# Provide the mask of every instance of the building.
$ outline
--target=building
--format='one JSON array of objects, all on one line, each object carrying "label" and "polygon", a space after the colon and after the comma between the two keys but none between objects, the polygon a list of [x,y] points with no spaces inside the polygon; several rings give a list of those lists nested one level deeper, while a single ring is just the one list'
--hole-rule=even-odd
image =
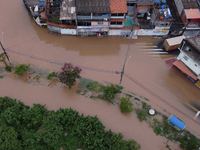
[{"label": "building", "polygon": [[200,14],[199,10],[200,4],[198,0],[174,0],[178,13],[181,18],[182,21],[184,25],[184,31],[183,35],[187,37],[191,37],[198,36],[200,33],[200,24],[199,26],[200,20]]},{"label": "building", "polygon": [[190,38],[184,39],[178,48],[180,50],[180,54],[178,55],[177,59],[173,64],[183,72],[196,86],[200,88],[200,37],[193,37],[195,38]]},{"label": "building", "polygon": [[59,33],[63,34],[76,35],[76,21],[75,4],[75,0],[65,0],[59,1],[47,0],[46,3],[46,9],[47,23],[47,27],[50,31]]},{"label": "building", "polygon": [[129,16],[127,16],[127,4],[126,0],[110,0],[110,8],[111,14],[110,16],[109,35],[129,35],[133,26],[133,21],[131,17]]},{"label": "building", "polygon": [[110,1],[108,0],[75,0],[77,24],[77,35],[80,36],[108,36],[109,31],[110,13]]}]

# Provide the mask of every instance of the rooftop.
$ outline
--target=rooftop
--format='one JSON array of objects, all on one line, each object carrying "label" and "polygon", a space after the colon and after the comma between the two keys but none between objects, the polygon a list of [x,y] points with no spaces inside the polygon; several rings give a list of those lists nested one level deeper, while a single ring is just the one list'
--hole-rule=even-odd
[{"label": "rooftop", "polygon": [[185,41],[186,41],[192,45],[192,47],[194,47],[200,54],[200,37],[196,37],[192,38],[185,39]]},{"label": "rooftop", "polygon": [[126,0],[110,0],[110,9],[111,13],[127,13],[127,4]]},{"label": "rooftop", "polygon": [[187,19],[196,19],[200,18],[200,13],[199,9],[185,9],[185,12]]},{"label": "rooftop", "polygon": [[184,9],[197,8],[199,7],[198,2],[197,4],[197,0],[181,0],[183,4]]},{"label": "rooftop", "polygon": [[75,0],[63,0],[62,3],[61,9],[60,12],[60,20],[67,20],[76,19],[75,4]]},{"label": "rooftop", "polygon": [[154,4],[154,0],[137,0],[137,4]]},{"label": "rooftop", "polygon": [[110,13],[110,0],[75,0],[76,12],[79,13]]},{"label": "rooftop", "polygon": [[162,5],[160,6],[156,6],[155,8],[157,19],[164,20],[172,20],[173,19],[172,16],[171,12],[168,6],[166,5]]}]

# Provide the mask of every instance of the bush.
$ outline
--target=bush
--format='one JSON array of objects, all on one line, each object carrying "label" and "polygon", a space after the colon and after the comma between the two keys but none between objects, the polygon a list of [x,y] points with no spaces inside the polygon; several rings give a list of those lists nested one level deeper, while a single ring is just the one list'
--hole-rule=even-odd
[{"label": "bush", "polygon": [[53,77],[57,77],[58,76],[58,72],[53,72],[51,73],[47,76],[47,80],[51,80]]},{"label": "bush", "polygon": [[20,75],[23,76],[24,72],[25,71],[29,71],[27,69],[29,68],[30,64],[29,65],[23,64],[19,64],[21,65],[16,66],[14,70],[14,74]]},{"label": "bush", "polygon": [[74,84],[75,83],[77,78],[80,78],[80,74],[82,70],[80,67],[76,66],[74,66],[70,63],[64,63],[64,66],[63,66],[58,74],[58,77],[60,81],[61,82],[67,85],[71,90],[71,88]]},{"label": "bush", "polygon": [[109,85],[111,86],[106,86],[103,88],[103,92],[104,94],[103,95],[106,100],[113,100],[115,97],[117,93],[121,93],[121,90],[124,88],[120,86],[120,87],[116,84],[117,85],[111,84]]},{"label": "bush", "polygon": [[5,70],[7,71],[11,71],[11,66],[5,66]]},{"label": "bush", "polygon": [[103,87],[104,86],[100,84],[96,81],[92,81],[94,82],[90,82],[85,86],[92,92],[98,93],[102,91]]},{"label": "bush", "polygon": [[138,109],[136,110],[137,116],[137,118],[141,121],[146,120],[146,113],[147,115],[146,110]]},{"label": "bush", "polygon": [[126,97],[126,98],[123,97],[119,100],[121,101],[120,108],[122,113],[129,113],[133,111],[133,107],[132,109],[133,104],[131,103],[129,99],[130,99],[130,97]]}]

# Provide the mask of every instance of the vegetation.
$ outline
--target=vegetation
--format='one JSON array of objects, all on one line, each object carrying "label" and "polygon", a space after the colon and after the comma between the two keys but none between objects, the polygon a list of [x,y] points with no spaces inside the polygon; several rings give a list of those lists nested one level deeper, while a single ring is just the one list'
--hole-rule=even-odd
[{"label": "vegetation", "polygon": [[80,67],[76,66],[74,66],[70,63],[64,63],[64,66],[63,66],[58,74],[58,77],[60,81],[61,82],[65,84],[71,89],[71,88],[74,84],[75,83],[77,78],[81,78],[80,75],[80,74],[82,70]]},{"label": "vegetation", "polygon": [[140,150],[140,145],[133,140],[123,140],[123,136],[121,133],[117,134],[112,132],[111,130],[107,131],[104,130],[105,128],[98,118],[89,116],[85,117],[72,109],[60,109],[56,111],[47,111],[42,105],[38,104],[34,104],[32,108],[26,106],[22,103],[8,97],[0,97],[0,149],[15,150],[29,149],[42,150],[49,150],[58,149],[61,147],[65,150],[85,149],[90,150],[99,149]]},{"label": "vegetation", "polygon": [[0,78],[3,78],[3,76],[0,76]]},{"label": "vegetation", "polygon": [[8,66],[8,65],[5,60],[5,55],[6,54],[2,53],[0,55],[0,62],[2,62],[6,65],[4,66]]},{"label": "vegetation", "polygon": [[41,76],[36,75],[32,78],[34,79],[38,81],[39,81],[40,77]]},{"label": "vegetation", "polygon": [[130,101],[130,97],[123,97],[119,100],[121,101],[120,108],[122,113],[129,113],[133,111],[132,105],[133,107],[133,105]]},{"label": "vegetation", "polygon": [[17,66],[14,68],[14,74],[18,75],[23,76],[24,72],[25,71],[29,71],[27,69],[29,68],[30,64],[29,65],[23,64],[21,64]]},{"label": "vegetation", "polygon": [[7,71],[11,71],[12,67],[7,65],[6,67],[5,65],[5,70]]},{"label": "vegetation", "polygon": [[54,17],[52,20],[54,23],[59,24],[60,24],[60,21],[58,17]]},{"label": "vegetation", "polygon": [[88,83],[86,87],[92,92],[93,92],[92,96],[89,97],[94,98],[98,98],[106,100],[112,103],[114,102],[111,100],[115,99],[117,93],[121,93],[121,91],[123,88],[124,87],[120,87],[116,84],[117,85],[112,84],[105,86],[101,84],[100,84],[96,81],[92,81]]},{"label": "vegetation", "polygon": [[146,116],[148,115],[148,112],[151,107],[151,106],[144,102],[142,102],[142,108],[140,109],[136,109],[137,116],[140,121],[146,120]]},{"label": "vegetation", "polygon": [[48,73],[47,80],[51,80],[53,77],[57,77],[58,76],[58,72],[53,71],[55,72],[53,72],[49,74]]}]

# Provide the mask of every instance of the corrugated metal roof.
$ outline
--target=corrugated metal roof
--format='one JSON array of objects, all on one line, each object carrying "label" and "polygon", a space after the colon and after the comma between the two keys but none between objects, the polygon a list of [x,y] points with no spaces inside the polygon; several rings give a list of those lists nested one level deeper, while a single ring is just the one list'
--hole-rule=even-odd
[{"label": "corrugated metal roof", "polygon": [[154,4],[154,0],[138,0],[137,3],[138,4]]},{"label": "corrugated metal roof", "polygon": [[62,5],[60,11],[60,20],[72,20],[76,19],[75,3],[75,0],[63,0],[62,3]]},{"label": "corrugated metal roof", "polygon": [[76,12],[79,13],[110,13],[110,0],[75,0]]},{"label": "corrugated metal roof", "polygon": [[183,2],[184,9],[197,8],[199,7],[197,1],[198,0],[182,0],[182,4]]},{"label": "corrugated metal roof", "polygon": [[199,9],[185,9],[185,12],[187,19],[200,19],[200,13]]},{"label": "corrugated metal roof", "polygon": [[200,53],[200,37],[196,37],[194,38],[189,38],[185,40],[188,42]]},{"label": "corrugated metal roof", "polygon": [[126,0],[110,0],[110,9],[111,13],[127,13],[127,4]]}]

